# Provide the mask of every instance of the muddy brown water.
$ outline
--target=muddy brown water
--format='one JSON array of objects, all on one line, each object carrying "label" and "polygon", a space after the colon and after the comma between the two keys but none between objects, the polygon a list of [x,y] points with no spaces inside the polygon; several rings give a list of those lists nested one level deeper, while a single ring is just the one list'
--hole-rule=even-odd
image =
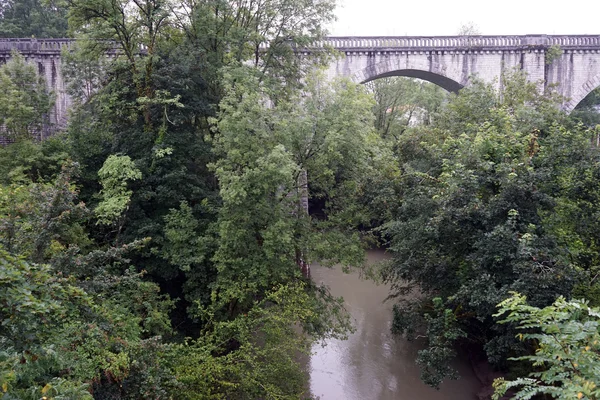
[{"label": "muddy brown water", "polygon": [[[346,274],[339,268],[331,269],[312,265],[312,278],[317,283],[322,283],[329,287],[333,295],[343,297],[347,308],[353,320],[356,330],[347,340],[329,340],[324,348],[321,344],[314,344],[308,366],[310,378],[310,388],[314,397],[324,400],[473,400],[481,387],[467,360],[459,360],[454,364],[461,376],[460,380],[444,382],[438,391],[420,382],[418,366],[414,362],[418,350],[422,347],[422,342],[410,341],[391,334],[390,330],[392,315],[391,311],[393,302],[383,302],[388,294],[388,287],[368,280],[361,279],[358,272]],[[371,263],[383,260],[388,256],[381,250],[368,251],[367,262]]]}]

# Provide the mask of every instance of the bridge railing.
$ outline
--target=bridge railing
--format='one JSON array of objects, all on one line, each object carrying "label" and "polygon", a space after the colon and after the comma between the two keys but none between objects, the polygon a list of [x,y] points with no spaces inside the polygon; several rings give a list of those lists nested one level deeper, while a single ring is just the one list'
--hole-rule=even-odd
[{"label": "bridge railing", "polygon": [[548,36],[549,42],[550,45],[567,46],[579,47],[594,46],[600,46],[600,35],[578,35],[576,36]]},{"label": "bridge railing", "polygon": [[478,36],[447,36],[413,37],[408,36],[400,37],[329,37],[314,45],[318,47],[329,46],[339,49],[349,50],[356,49],[416,49],[423,48],[450,49],[480,47],[485,48],[519,48],[531,46],[549,47],[555,45],[566,47],[600,47],[600,35],[563,35],[559,36],[549,35],[499,36]]},{"label": "bridge railing", "polygon": [[516,46],[521,44],[520,38],[516,37],[469,37],[466,36],[462,37],[330,37],[318,44],[323,45],[330,45],[336,48],[389,48],[394,47],[407,48],[414,47],[418,48],[433,47],[447,48],[452,47],[460,47],[475,44],[482,46]]},{"label": "bridge railing", "polygon": [[[386,36],[360,37],[328,37],[321,41],[314,44],[311,48],[331,47],[342,50],[379,49],[440,49],[485,48],[493,49],[504,48],[520,48],[532,46],[541,47],[559,46],[565,49],[590,48],[600,48],[600,35],[537,35],[503,36],[477,36],[400,36],[390,37]],[[10,38],[0,40],[0,53],[7,53],[14,49],[24,53],[59,53],[65,47],[71,49],[76,40],[66,38],[58,39]],[[269,44],[263,43],[260,48],[266,49]]]},{"label": "bridge railing", "polygon": [[60,52],[64,47],[71,48],[74,39],[45,39],[25,38],[27,39],[19,38],[18,39],[12,38],[9,39],[0,39],[0,52],[9,52],[14,49],[24,53],[27,52]]}]

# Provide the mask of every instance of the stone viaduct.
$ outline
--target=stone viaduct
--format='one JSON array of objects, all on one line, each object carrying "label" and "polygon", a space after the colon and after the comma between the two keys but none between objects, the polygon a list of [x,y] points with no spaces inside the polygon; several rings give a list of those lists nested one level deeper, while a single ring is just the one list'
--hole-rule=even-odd
[{"label": "stone viaduct", "polygon": [[457,91],[468,84],[473,76],[499,87],[501,74],[505,71],[516,68],[526,71],[529,80],[540,82],[540,89],[556,84],[556,90],[567,99],[562,108],[569,113],[593,90],[600,85],[600,35],[563,35],[559,36],[541,35],[521,36],[472,36],[418,37],[330,37],[320,45],[330,45],[342,53],[342,57],[330,65],[327,76],[347,76],[361,83],[388,76],[404,76],[420,78],[434,83],[449,91]]},{"label": "stone viaduct", "polygon": [[[600,35],[526,35],[522,36],[454,36],[420,37],[329,37],[309,49],[297,49],[298,54],[308,54],[317,48],[330,47],[339,51],[342,55],[330,65],[327,73],[329,77],[346,76],[359,83],[390,76],[405,76],[423,79],[455,92],[468,85],[473,76],[500,87],[499,78],[504,71],[517,68],[525,71],[531,81],[540,82],[540,90],[554,84],[560,94],[568,100],[562,106],[568,113],[594,89],[600,85]],[[0,62],[6,62],[13,50],[19,51],[29,61],[37,64],[39,73],[45,77],[49,89],[56,93],[56,105],[50,119],[53,124],[61,127],[66,122],[67,112],[71,104],[61,70],[61,51],[69,49],[73,41],[69,39],[0,39]]]}]

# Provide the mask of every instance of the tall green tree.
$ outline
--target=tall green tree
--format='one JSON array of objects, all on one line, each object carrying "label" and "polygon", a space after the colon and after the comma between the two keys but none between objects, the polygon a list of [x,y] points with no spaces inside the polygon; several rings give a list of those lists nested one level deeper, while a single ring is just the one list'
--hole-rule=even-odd
[{"label": "tall green tree", "polygon": [[170,0],[119,1],[105,0],[84,1],[76,0],[66,0],[69,7],[69,22],[71,28],[74,32],[93,40],[90,44],[95,46],[99,44],[100,51],[117,51],[124,55],[120,59],[123,63],[123,67],[129,74],[135,88],[138,102],[130,105],[141,108],[146,130],[148,130],[152,121],[150,107],[154,102],[156,86],[153,81],[154,70],[159,43],[169,32],[169,25],[172,15],[171,11],[174,6]]},{"label": "tall green tree", "polygon": [[393,77],[374,80],[366,84],[368,89],[373,94],[376,104],[374,108],[375,120],[375,126],[384,138],[391,138],[396,140],[407,128],[421,124],[430,125],[433,121],[434,115],[440,111],[442,105],[447,97],[447,92],[438,86],[428,82],[410,78],[398,77]]},{"label": "tall green tree", "polygon": [[246,62],[251,63],[261,73],[260,77],[261,81],[268,81],[270,85],[277,84],[291,90],[300,84],[300,79],[306,72],[308,66],[319,64],[327,54],[314,54],[309,57],[296,57],[295,49],[304,47],[323,37],[324,33],[323,27],[334,18],[333,12],[335,4],[334,0],[244,0],[240,1],[226,0],[193,0],[186,2],[187,17],[183,20],[192,22],[188,25],[184,24],[184,30],[191,44],[198,48],[207,66],[207,77],[211,90],[220,98],[223,94],[222,80],[224,67]]},{"label": "tall green tree", "polygon": [[[123,218],[119,241],[124,244],[145,237],[152,237],[149,248],[138,256],[135,263],[142,265],[172,293],[184,293],[188,304],[180,303],[181,307],[190,307],[194,300],[210,301],[210,288],[217,276],[213,255],[217,247],[217,231],[213,225],[222,202],[219,193],[219,180],[207,166],[223,155],[212,151],[213,138],[218,132],[218,120],[210,119],[216,116],[225,92],[224,77],[238,72],[241,64],[252,65],[253,73],[274,99],[281,102],[297,93],[291,89],[301,86],[300,79],[315,62],[313,57],[296,57],[293,49],[322,37],[322,23],[332,18],[333,1],[286,2],[273,0],[257,2],[203,1],[175,5],[167,1],[129,2],[72,1],[70,9],[72,28],[88,37],[115,41],[122,55],[105,68],[106,85],[76,112],[69,128],[69,139],[74,159],[82,165],[82,196],[93,208],[99,200],[98,172],[107,158],[117,152],[130,158],[143,177],[126,185],[132,192],[128,209]],[[117,239],[115,233],[107,227],[94,230],[92,237],[112,243]],[[181,248],[189,244],[186,256],[174,254],[172,245]]]},{"label": "tall green tree", "polygon": [[[85,331],[79,328],[87,316],[77,317],[56,333],[57,343],[84,343],[79,352],[67,353],[57,363],[72,361],[74,373],[68,377],[88,387],[97,398],[176,398],[300,396],[302,375],[293,351],[308,349],[308,337],[291,329],[301,325],[316,337],[342,334],[349,325],[339,301],[304,280],[297,263],[320,259],[356,264],[363,258],[357,234],[350,229],[360,217],[351,212],[353,181],[365,163],[368,137],[372,133],[371,102],[358,86],[345,82],[329,87],[319,80],[305,79],[320,57],[296,57],[294,49],[322,37],[321,23],[332,18],[333,1],[277,1],[245,2],[207,1],[176,4],[169,1],[68,1],[71,30],[87,40],[69,59],[70,88],[79,101],[69,125],[66,142],[70,155],[82,170],[74,188],[70,179],[27,182],[30,174],[21,173],[22,193],[9,186],[4,204],[6,221],[14,224],[11,253],[50,264],[52,269],[74,279],[96,305],[98,324]],[[299,178],[307,173],[313,196],[324,200],[318,211],[329,214],[327,221],[315,221],[298,205],[305,189]],[[186,345],[166,345],[172,332],[165,316],[174,304],[167,295],[180,298],[170,316],[180,335],[193,337]],[[65,194],[54,203],[58,213],[42,213],[47,207],[32,194],[40,191]],[[31,212],[19,210],[21,219],[11,218],[17,193],[24,195]],[[107,49],[115,56],[98,65],[93,58]],[[43,231],[41,246],[32,243],[31,231]],[[42,230],[37,224],[38,216],[51,222]],[[306,87],[312,98],[302,96],[299,87]],[[67,236],[79,229],[79,240]],[[278,378],[284,370],[289,380]],[[207,377],[203,371],[216,372]]]},{"label": "tall green tree", "polygon": [[171,330],[167,315],[172,303],[157,295],[158,288],[155,284],[142,281],[140,275],[128,274],[121,277],[98,275],[86,282],[85,289],[71,276],[64,275],[48,265],[29,263],[0,249],[2,309],[3,324],[0,330],[0,396],[7,399],[66,398],[144,398],[150,395],[156,398],[169,398],[168,392],[177,386],[174,377],[170,373],[163,355],[167,349],[154,335],[168,334]]},{"label": "tall green tree", "polygon": [[559,294],[568,297],[591,265],[582,258],[577,262],[565,241],[586,237],[591,239],[582,215],[570,213],[560,205],[566,197],[577,203],[587,195],[568,189],[582,178],[591,163],[597,163],[598,153],[589,146],[590,132],[584,128],[570,125],[558,111],[558,103],[552,95],[540,96],[534,83],[528,83],[522,74],[503,77],[503,91],[497,94],[492,87],[479,83],[465,89],[447,105],[433,126],[413,131],[401,139],[398,149],[403,174],[401,196],[395,218],[384,227],[395,260],[383,270],[385,279],[393,285],[393,296],[405,294],[418,287],[422,295],[394,306],[394,331],[411,335],[421,326],[427,329],[430,347],[420,352],[418,362],[423,366],[424,378],[429,384],[436,385],[450,372],[441,366],[453,356],[452,345],[461,340],[483,349],[489,361],[501,368],[508,356],[524,352],[523,345],[515,340],[511,326],[497,326],[493,318],[495,306],[512,291],[524,292],[534,305],[549,305]]},{"label": "tall green tree", "polygon": [[[54,180],[33,182],[27,181],[26,175],[18,174],[15,183],[0,185],[0,259],[2,270],[3,327],[0,331],[0,382],[3,398],[29,398],[69,396],[73,398],[89,398],[92,391],[98,399],[113,393],[114,398],[139,398],[133,392],[148,393],[144,388],[153,379],[156,393],[165,391],[175,383],[159,353],[167,350],[157,335],[170,335],[172,331],[168,314],[174,303],[160,293],[157,284],[142,280],[143,273],[137,274],[131,269],[127,254],[140,249],[144,242],[129,243],[121,247],[99,247],[87,236],[86,225],[91,216],[84,204],[79,202],[73,180],[76,169],[67,164]],[[16,148],[29,151],[31,146],[43,146],[31,143]]]},{"label": "tall green tree", "polygon": [[67,32],[68,27],[67,14],[67,9],[61,1],[51,0],[5,0],[0,3],[0,37],[7,38],[24,38],[28,37],[41,38],[63,38],[68,37]]},{"label": "tall green tree", "polygon": [[[256,76],[247,75],[244,82],[237,73],[219,117],[215,146],[219,159],[213,164],[219,181],[223,205],[218,214],[218,247],[214,258],[218,272],[214,296],[230,315],[235,315],[248,307],[254,299],[277,282],[285,282],[299,278],[301,261],[342,261],[346,264],[357,265],[363,257],[357,235],[350,230],[355,222],[342,205],[352,203],[347,188],[366,158],[366,139],[371,129],[370,102],[361,89],[348,82],[341,82],[328,89],[324,82],[317,80],[306,83],[311,95],[304,98],[298,96],[270,107],[269,88],[262,85]],[[301,205],[302,195],[301,178],[304,170],[308,175],[309,193],[327,197],[329,205],[326,211],[331,220],[325,222],[313,221]]]},{"label": "tall green tree", "polygon": [[49,115],[53,102],[52,94],[48,93],[44,79],[37,72],[35,66],[25,61],[24,57],[14,50],[8,63],[0,67],[0,123],[4,125],[6,134],[10,139],[17,140],[40,137],[44,138],[44,130],[49,124]]},{"label": "tall green tree", "polygon": [[[345,338],[349,321],[339,301],[330,302],[325,309],[302,282],[297,282],[272,287],[245,313],[232,320],[220,322],[209,310],[200,310],[200,316],[211,319],[212,329],[199,339],[175,347],[179,362],[174,368],[185,390],[179,393],[179,398],[186,399],[260,398],[271,399],[295,399],[308,397],[305,372],[298,362],[298,354],[309,354],[312,340],[334,337]],[[313,337],[298,333],[298,326],[312,327],[321,326],[320,330],[313,329]]]},{"label": "tall green tree", "polygon": [[21,182],[14,184],[0,186],[0,220],[3,228],[0,237],[0,243],[4,249],[15,255],[25,256],[32,261],[38,263],[48,261],[56,255],[55,250],[63,249],[69,245],[78,245],[85,246],[86,238],[82,225],[85,220],[87,210],[84,204],[77,202],[77,192],[72,183],[74,167],[66,165],[53,182],[47,183],[33,183],[25,184]]}]

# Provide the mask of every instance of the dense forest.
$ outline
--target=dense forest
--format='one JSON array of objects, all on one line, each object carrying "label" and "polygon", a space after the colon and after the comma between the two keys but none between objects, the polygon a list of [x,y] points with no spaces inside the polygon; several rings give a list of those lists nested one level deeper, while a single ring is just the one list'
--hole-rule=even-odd
[{"label": "dense forest", "polygon": [[391,285],[390,301],[394,303],[393,332],[410,338],[426,335],[428,345],[417,355],[423,380],[434,387],[457,374],[450,365],[459,347],[486,360],[506,377],[496,381],[497,398],[508,391],[518,398],[600,398],[600,279],[600,171],[598,93],[594,91],[570,117],[560,110],[561,99],[551,91],[543,93],[518,70],[501,77],[501,91],[476,79],[458,94],[449,94],[428,82],[390,77],[359,85],[343,79],[328,82],[321,70],[336,53],[327,50],[298,58],[294,50],[324,37],[323,26],[334,18],[334,0],[4,0],[0,2],[1,37],[74,37],[78,42],[62,55],[63,70],[74,105],[65,130],[41,142],[36,138],[55,100],[36,70],[17,53],[0,69],[0,123],[10,144],[0,148],[0,399],[294,399],[310,397],[298,358],[315,341],[344,337],[353,329],[341,300],[310,280],[310,263],[363,269],[364,250],[377,245],[388,249],[393,259],[363,273]]}]

